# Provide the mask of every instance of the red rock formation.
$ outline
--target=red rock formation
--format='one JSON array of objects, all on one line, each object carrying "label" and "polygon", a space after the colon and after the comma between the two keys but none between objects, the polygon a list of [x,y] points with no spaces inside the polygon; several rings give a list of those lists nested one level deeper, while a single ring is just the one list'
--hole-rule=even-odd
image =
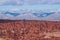
[{"label": "red rock formation", "polygon": [[6,38],[4,39],[8,38],[8,40],[10,39],[11,40],[60,40],[60,22],[53,22],[45,21],[47,22],[43,21],[9,21],[7,22],[0,22],[0,38]]}]

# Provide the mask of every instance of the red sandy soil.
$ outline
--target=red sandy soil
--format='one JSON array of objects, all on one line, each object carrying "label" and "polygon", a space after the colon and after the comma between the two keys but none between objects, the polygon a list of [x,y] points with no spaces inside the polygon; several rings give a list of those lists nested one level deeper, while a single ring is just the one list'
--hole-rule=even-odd
[{"label": "red sandy soil", "polygon": [[9,21],[7,22],[0,22],[0,40],[60,40],[60,22],[56,22],[42,21]]}]

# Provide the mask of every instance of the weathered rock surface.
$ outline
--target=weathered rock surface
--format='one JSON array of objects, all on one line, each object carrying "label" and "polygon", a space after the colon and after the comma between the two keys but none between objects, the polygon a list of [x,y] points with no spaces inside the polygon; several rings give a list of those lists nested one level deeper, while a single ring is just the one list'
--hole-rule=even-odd
[{"label": "weathered rock surface", "polygon": [[54,22],[50,21],[52,22],[48,21],[23,21],[19,20],[21,21],[1,21],[0,24],[0,37],[2,40],[6,40],[4,39],[9,40],[60,40],[60,22]]}]

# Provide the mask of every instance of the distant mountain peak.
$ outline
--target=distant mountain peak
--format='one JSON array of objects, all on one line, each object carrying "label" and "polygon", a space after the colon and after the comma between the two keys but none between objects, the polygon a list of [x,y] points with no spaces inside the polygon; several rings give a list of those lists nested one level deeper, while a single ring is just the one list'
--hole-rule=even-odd
[{"label": "distant mountain peak", "polygon": [[15,16],[21,15],[18,13],[12,12],[8,12],[8,11],[3,14],[9,14]]}]

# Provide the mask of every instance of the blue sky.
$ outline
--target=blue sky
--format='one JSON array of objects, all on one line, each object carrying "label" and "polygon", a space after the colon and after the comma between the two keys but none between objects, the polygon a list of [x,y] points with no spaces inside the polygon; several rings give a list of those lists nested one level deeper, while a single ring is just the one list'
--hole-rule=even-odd
[{"label": "blue sky", "polygon": [[32,10],[38,9],[45,10],[43,9],[54,10],[59,10],[60,9],[60,5],[59,4],[55,5],[49,5],[45,4],[47,5],[31,5],[33,6],[29,5],[17,6],[8,5],[4,6],[0,6],[0,10],[4,10],[7,9],[5,10],[12,9],[16,9],[14,8],[21,9],[27,9],[31,10],[34,9]]}]

